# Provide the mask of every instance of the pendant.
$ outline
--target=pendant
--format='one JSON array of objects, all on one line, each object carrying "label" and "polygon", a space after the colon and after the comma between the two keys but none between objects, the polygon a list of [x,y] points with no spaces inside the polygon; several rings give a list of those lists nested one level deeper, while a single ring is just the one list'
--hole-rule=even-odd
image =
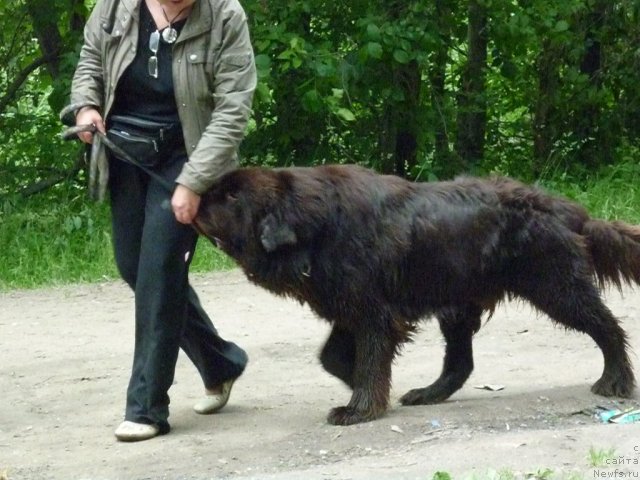
[{"label": "pendant", "polygon": [[165,42],[169,44],[173,44],[177,39],[178,38],[178,34],[176,30],[170,25],[162,31],[162,37]]}]

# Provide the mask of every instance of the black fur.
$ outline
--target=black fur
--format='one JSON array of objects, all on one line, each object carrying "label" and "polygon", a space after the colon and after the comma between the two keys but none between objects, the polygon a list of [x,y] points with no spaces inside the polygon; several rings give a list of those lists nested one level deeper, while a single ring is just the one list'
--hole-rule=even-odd
[{"label": "black fur", "polygon": [[195,227],[237,261],[251,281],[279,295],[289,296],[307,304],[334,327],[319,357],[325,369],[351,387],[354,392],[347,406],[331,409],[329,423],[345,425],[375,419],[386,411],[389,399],[392,360],[420,320],[435,315],[447,342],[442,375],[432,385],[407,392],[400,401],[405,405],[426,404],[443,401],[462,386],[473,370],[472,337],[480,328],[482,313],[492,310],[505,296],[522,298],[560,324],[591,336],[604,354],[604,372],[591,389],[600,395],[630,397],[634,388],[634,377],[628,356],[626,334],[601,299],[599,289],[603,284],[640,283],[640,228],[622,223],[593,220],[580,205],[507,178],[463,178],[450,182],[414,183],[353,166],[276,169],[246,168],[227,173],[203,196]]}]

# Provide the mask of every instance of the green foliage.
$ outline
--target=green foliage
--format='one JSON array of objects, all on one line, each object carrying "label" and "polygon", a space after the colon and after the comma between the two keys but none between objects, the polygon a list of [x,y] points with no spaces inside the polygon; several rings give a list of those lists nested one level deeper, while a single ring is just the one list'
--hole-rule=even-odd
[{"label": "green foliage", "polygon": [[[261,74],[256,107],[256,125],[243,148],[250,162],[282,165],[333,162],[363,163],[383,170],[389,148],[384,141],[407,125],[418,142],[418,163],[410,166],[410,176],[425,178],[449,169],[450,156],[434,157],[434,137],[440,132],[448,132],[450,148],[454,145],[460,75],[467,59],[467,2],[409,2],[328,4],[311,0],[296,3],[247,1]],[[579,0],[560,3],[547,0],[524,2],[496,0],[484,3],[489,17],[489,58],[486,70],[487,137],[484,160],[475,166],[473,172],[510,171],[531,179],[547,169],[570,170],[583,165],[590,168],[618,161],[612,153],[621,145],[638,145],[640,98],[633,85],[640,58],[632,46],[638,32],[638,6],[629,1],[620,1],[600,12],[601,3]],[[439,53],[446,55],[444,96],[434,103],[432,77]],[[607,62],[591,77],[584,60],[594,41],[598,42]],[[549,143],[541,153],[532,150],[540,125],[548,129]],[[422,79],[417,89],[408,88],[405,73],[413,67]],[[541,91],[543,76],[548,75],[555,83]],[[542,108],[549,108],[548,116],[535,125]],[[592,19],[601,13],[602,26]]]},{"label": "green foliage", "polygon": [[438,471],[433,474],[432,479],[433,480],[452,480],[452,479],[451,475],[447,472],[442,471]]},{"label": "green foliage", "polygon": [[0,207],[0,221],[2,225],[0,232],[0,291],[8,288],[31,287],[48,284],[88,281],[114,277],[115,273],[111,255],[108,218],[105,205],[87,205],[82,197],[51,191],[51,195],[34,196],[26,201],[18,197],[6,199]]},{"label": "green foliage", "polygon": [[[56,115],[54,115],[48,103],[46,94],[53,90],[49,88],[41,95],[23,95],[16,108],[5,114],[0,121],[3,127],[0,131],[0,198],[5,197],[52,176],[58,175],[62,179],[66,176],[65,172],[71,172],[77,157],[80,153],[78,144],[62,141],[60,137],[61,128]],[[82,177],[69,178],[69,186],[83,188]]]},{"label": "green foliage", "polygon": [[[26,200],[19,197],[6,198],[0,206],[0,291],[15,288],[32,288],[46,285],[118,279],[113,257],[110,234],[110,218],[108,204],[88,203],[84,194],[60,191],[52,191]],[[205,241],[201,241],[193,261],[191,272],[198,272],[227,269],[234,265],[230,259]]]},{"label": "green foliage", "polygon": [[[460,476],[464,480],[550,480],[554,479],[565,480],[584,480],[586,476],[575,470],[570,472],[556,471],[546,468],[528,472],[517,472],[510,469],[504,469],[498,470],[490,469],[480,472],[475,472],[471,474]],[[447,472],[439,471],[432,476],[432,480],[450,480],[454,477]]]},{"label": "green foliage", "polygon": [[635,224],[640,224],[640,166],[637,162],[636,157],[634,157],[615,165],[603,167],[595,172],[578,177],[564,173],[542,179],[540,183],[553,191],[558,192],[576,200],[586,207],[593,216],[606,219],[620,219]]},{"label": "green foliage", "polygon": [[599,449],[592,446],[589,450],[587,458],[589,466],[597,468],[607,466],[607,461],[615,457],[615,448],[603,449]]},{"label": "green foliage", "polygon": [[70,184],[82,185],[82,178],[72,178],[78,169],[74,167],[77,157],[77,146],[63,143],[59,136],[61,128],[56,114],[67,100],[72,73],[76,63],[81,29],[71,27],[73,15],[86,13],[86,9],[81,2],[70,0],[47,1],[43,0],[19,0],[0,5],[0,198],[53,178],[59,181],[69,178]]},{"label": "green foliage", "polygon": [[250,17],[260,81],[256,97],[256,126],[245,142],[243,149],[254,163],[263,163],[265,158],[276,158],[278,164],[310,164],[347,161],[358,163],[370,163],[370,159],[379,156],[377,135],[384,105],[392,103],[403,104],[403,90],[395,83],[394,68],[412,62],[425,63],[432,39],[424,25],[429,21],[429,13],[421,2],[410,2],[400,10],[395,6],[380,6],[368,3],[332,4],[310,0],[303,2],[244,2]]},{"label": "green foliage", "polygon": [[[491,34],[492,42],[488,95],[492,96],[488,148],[486,161],[491,165],[509,162],[534,175],[545,169],[556,168],[563,170],[584,166],[591,168],[618,161],[612,153],[624,142],[638,145],[637,121],[626,121],[638,115],[638,90],[628,82],[635,82],[631,69],[637,71],[640,59],[636,48],[630,46],[627,39],[638,34],[638,4],[627,0],[612,2],[573,0],[561,3],[550,0],[539,0],[523,3],[505,1],[493,2]],[[549,130],[551,144],[546,157],[535,159],[531,157],[531,146],[540,126]],[[535,115],[540,114],[540,107],[546,108],[547,115],[543,124],[535,125]],[[594,64],[597,53],[601,56],[599,64]],[[508,115],[519,111],[518,117]],[[543,162],[538,167],[532,161]],[[622,97],[630,99],[621,102]]]},{"label": "green foliage", "polygon": [[[361,163],[382,170],[398,171],[414,178],[432,178],[459,172],[463,163],[456,163],[457,118],[464,110],[458,102],[468,55],[468,2],[462,0],[431,2],[409,1],[328,3],[312,0],[298,2],[249,0],[242,2],[249,16],[259,76],[252,127],[241,151],[247,164],[281,165],[338,162]],[[640,134],[640,90],[635,86],[640,60],[635,40],[640,35],[639,8],[635,1],[570,0],[565,2],[493,0],[479,3],[486,10],[489,42],[485,89],[479,93],[488,109],[483,161],[466,167],[474,172],[507,171],[532,180],[548,170],[566,171],[618,162],[620,146],[638,147]],[[50,174],[71,169],[77,151],[55,140],[56,113],[65,102],[81,42],[82,22],[95,2],[88,0],[18,0],[0,8],[0,100],[27,65],[44,55],[42,38],[56,37],[60,51],[54,62],[35,69],[0,111],[0,174],[0,194],[38,182]],[[415,159],[396,158],[404,140],[398,133],[404,131],[415,144]],[[588,69],[586,54],[596,42],[604,60],[594,73]],[[435,152],[438,135],[446,134],[448,152]],[[539,152],[533,147],[543,128],[548,138]],[[434,83],[441,73],[445,78],[442,94]],[[394,166],[392,162],[413,162]],[[545,77],[553,85],[543,85]]]}]

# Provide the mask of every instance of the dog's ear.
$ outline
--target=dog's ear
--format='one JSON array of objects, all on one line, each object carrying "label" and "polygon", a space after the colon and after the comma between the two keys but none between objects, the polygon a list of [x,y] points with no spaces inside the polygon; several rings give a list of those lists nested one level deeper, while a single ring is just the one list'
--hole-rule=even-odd
[{"label": "dog's ear", "polygon": [[271,253],[272,252],[283,246],[290,245],[295,245],[297,242],[297,236],[291,227],[285,223],[278,220],[274,214],[270,213],[265,218],[260,221],[259,226],[260,241],[267,252]]}]

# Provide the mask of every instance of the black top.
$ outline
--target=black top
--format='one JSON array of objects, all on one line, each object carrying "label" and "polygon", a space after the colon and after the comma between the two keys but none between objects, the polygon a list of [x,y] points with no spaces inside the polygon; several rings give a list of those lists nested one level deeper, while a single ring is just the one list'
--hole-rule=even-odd
[{"label": "black top", "polygon": [[[111,114],[126,114],[166,123],[179,122],[178,111],[175,99],[172,72],[172,45],[165,42],[161,34],[157,53],[158,61],[158,77],[154,78],[149,74],[148,65],[149,59],[153,54],[149,48],[149,41],[151,33],[156,31],[156,25],[146,3],[142,0],[140,10],[139,35],[136,55],[133,61],[125,71],[120,79],[116,88],[114,105]],[[187,19],[183,19],[171,25],[179,34]]]}]

